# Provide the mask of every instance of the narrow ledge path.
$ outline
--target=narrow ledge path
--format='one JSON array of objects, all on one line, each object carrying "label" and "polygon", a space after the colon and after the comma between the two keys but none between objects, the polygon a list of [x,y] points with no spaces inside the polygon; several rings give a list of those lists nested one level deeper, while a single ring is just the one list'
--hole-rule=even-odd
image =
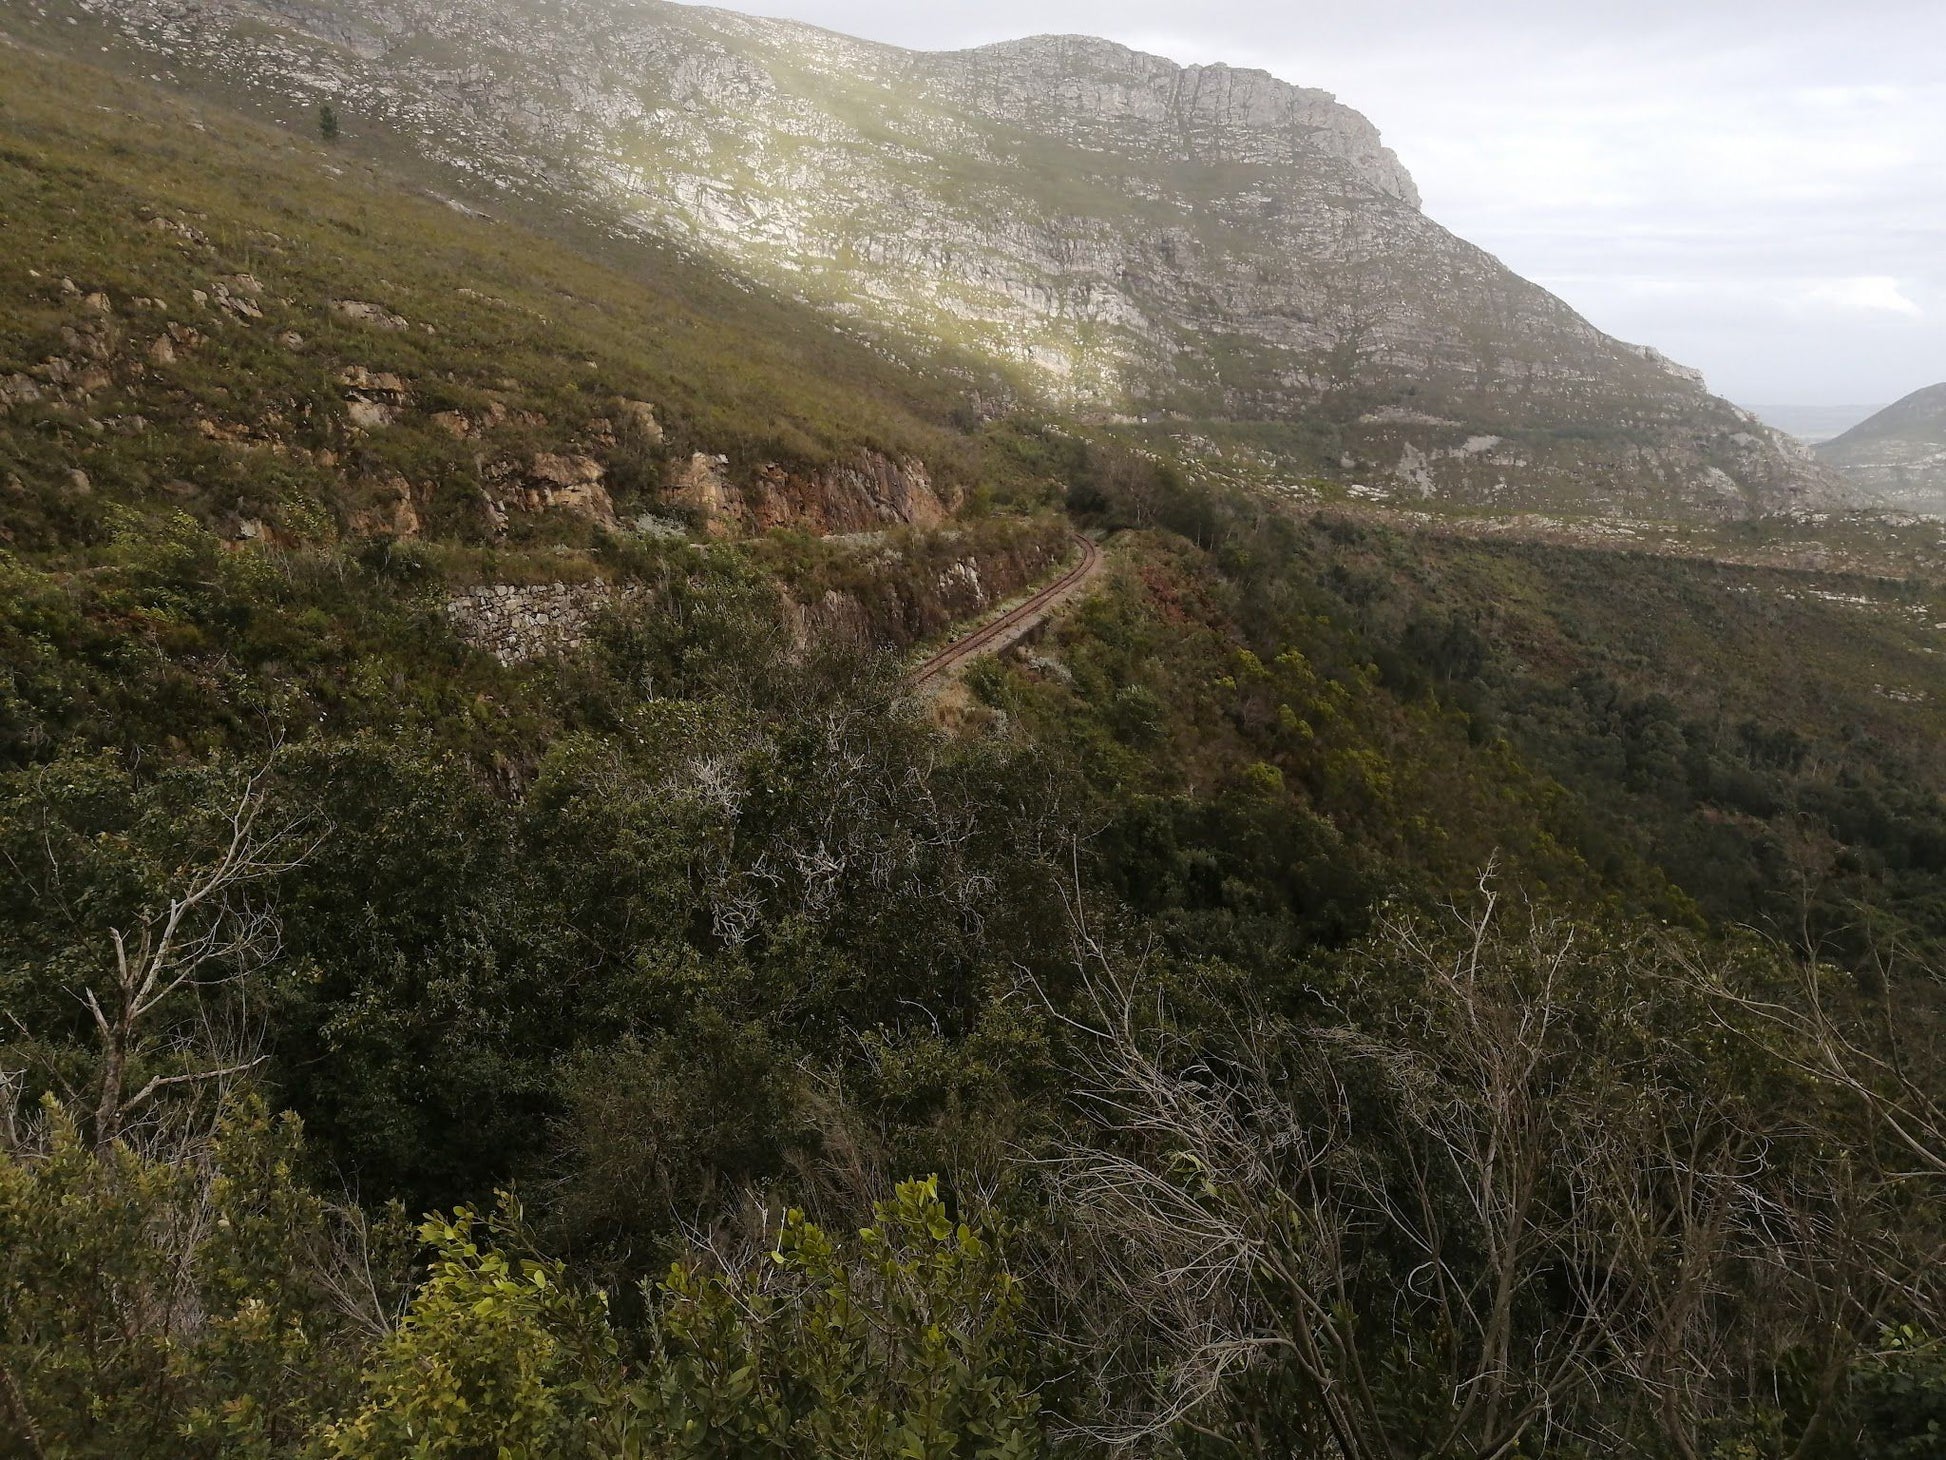
[{"label": "narrow ledge path", "polygon": [[935,693],[950,680],[956,671],[975,658],[1006,649],[1043,622],[1052,611],[1076,595],[1099,570],[1104,560],[1098,544],[1078,533],[1073,537],[1081,552],[1076,565],[1001,616],[949,643],[917,665],[910,676],[913,688],[923,694]]}]

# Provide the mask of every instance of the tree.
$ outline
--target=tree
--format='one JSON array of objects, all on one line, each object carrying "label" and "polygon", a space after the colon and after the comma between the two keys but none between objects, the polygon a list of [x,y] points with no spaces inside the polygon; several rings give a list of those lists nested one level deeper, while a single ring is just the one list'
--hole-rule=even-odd
[{"label": "tree", "polygon": [[97,1147],[122,1137],[126,1125],[152,1097],[170,1086],[225,1078],[260,1064],[263,1056],[193,1063],[187,1069],[153,1075],[131,1095],[125,1091],[130,1063],[146,1049],[150,1026],[177,996],[244,978],[276,955],[279,929],[273,909],[250,897],[255,885],[299,865],[317,844],[300,823],[265,828],[268,763],[247,781],[227,819],[227,836],[214,856],[187,871],[164,907],[140,910],[132,927],[108,930],[115,961],[105,984],[85,987],[81,994],[99,1035],[101,1055],[94,1125]]},{"label": "tree", "polygon": [[1021,1294],[992,1238],[966,1222],[953,1222],[931,1178],[903,1183],[852,1241],[833,1239],[794,1210],[783,1215],[770,1250],[734,1266],[697,1257],[677,1265],[649,1298],[656,1312],[641,1365],[627,1366],[603,1296],[574,1288],[560,1263],[515,1255],[530,1242],[511,1199],[485,1224],[465,1208],[420,1228],[435,1253],[427,1280],[400,1327],[377,1346],[358,1411],[322,1432],[322,1453],[339,1460],[415,1455],[440,1460],[485,1456],[653,1455],[666,1460],[759,1460],[766,1456],[853,1460],[1031,1460],[1046,1454],[1035,1394],[1019,1375]]},{"label": "tree", "polygon": [[296,1176],[306,1158],[296,1117],[274,1117],[252,1096],[227,1102],[211,1128],[177,1126],[167,1149],[97,1148],[51,1096],[0,1153],[0,1455],[125,1460],[216,1454],[248,1460],[295,1456],[321,1419],[355,1397],[360,1355],[371,1336],[394,1325],[410,1265],[401,1215],[374,1224],[356,1209],[332,1208]]},{"label": "tree", "polygon": [[[1510,1456],[1581,1442],[1605,1453],[1663,1452],[1695,1460],[1754,1402],[1747,1376],[1807,1357],[1817,1377],[1786,1422],[1808,1441],[1829,1425],[1847,1359],[1876,1318],[1871,1309],[1813,1332],[1799,1319],[1807,1304],[1856,1307],[1868,1294],[1836,1265],[1810,1262],[1833,1228],[1789,1162],[1789,1114],[1765,1110],[1791,1072],[1721,1061],[1702,1001],[1671,987],[1669,954],[1652,937],[1604,936],[1538,910],[1509,920],[1486,884],[1479,906],[1446,925],[1394,918],[1347,964],[1339,1017],[1300,1023],[1243,1008],[1213,1027],[1186,1026],[1090,943],[1074,1030],[1076,1090],[1096,1129],[1049,1166],[1057,1203],[1075,1237],[1062,1285],[1082,1313],[1109,1441],[1201,1430],[1258,1452],[1338,1455],[1346,1460]],[[1822,1288],[1769,1295],[1791,1271],[1809,1269]]]},{"label": "tree", "polygon": [[[1893,990],[1904,981],[1880,958],[1877,970],[1883,1027],[1877,1041],[1863,1019],[1846,1020],[1835,1007],[1832,986],[1840,977],[1834,967],[1811,960],[1798,964],[1793,986],[1761,991],[1727,981],[1699,961],[1683,960],[1680,972],[1706,1000],[1723,1028],[1836,1094],[1854,1101],[1872,1125],[1888,1139],[1914,1174],[1946,1181],[1946,1100],[1926,1077],[1935,1066],[1902,1048]],[[1927,971],[1923,979],[1936,985],[1937,976]]]},{"label": "tree", "polygon": [[319,106],[318,123],[320,136],[323,141],[329,143],[338,139],[340,131],[337,114],[331,103],[324,103]]},{"label": "tree", "polygon": [[[0,786],[0,859],[14,875],[4,888],[7,904],[35,912],[0,941],[0,970],[17,998],[6,1010],[20,1049],[72,1106],[92,1111],[92,1141],[101,1149],[127,1136],[166,1090],[216,1086],[262,1063],[246,989],[280,951],[280,922],[263,886],[308,859],[322,835],[311,819],[271,809],[273,756],[250,774],[215,765],[139,782],[108,758],[55,762]],[[94,1047],[85,1062],[79,1047],[84,1039]]]},{"label": "tree", "polygon": [[[503,1456],[535,1460],[620,1452],[617,1432],[626,1410],[618,1348],[602,1296],[572,1289],[559,1263],[510,1257],[506,1248],[521,1245],[520,1209],[508,1200],[490,1223],[482,1224],[470,1209],[458,1208],[450,1220],[434,1216],[421,1225],[420,1237],[434,1252],[429,1272],[399,1327],[380,1342],[364,1377],[365,1401],[356,1413],[322,1432],[322,1453],[337,1460],[413,1455],[439,1457]],[[494,1246],[482,1241],[482,1225],[499,1241]]]}]

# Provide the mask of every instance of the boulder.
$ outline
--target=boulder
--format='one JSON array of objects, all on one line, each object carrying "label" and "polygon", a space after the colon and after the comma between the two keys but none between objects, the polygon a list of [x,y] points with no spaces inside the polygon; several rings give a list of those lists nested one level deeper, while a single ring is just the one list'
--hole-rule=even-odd
[{"label": "boulder", "polygon": [[623,428],[649,444],[660,445],[664,439],[664,430],[656,418],[654,406],[649,402],[618,397],[615,403],[617,417]]},{"label": "boulder", "polygon": [[[262,311],[248,294],[235,291],[230,281],[217,279],[211,287],[216,305],[242,322],[261,320],[264,316]],[[234,276],[234,278],[251,279],[248,275]]]},{"label": "boulder", "polygon": [[572,512],[611,527],[616,524],[613,502],[603,482],[605,471],[601,464],[586,456],[535,453],[527,474],[527,500],[536,510],[557,509]]},{"label": "boulder", "polygon": [[331,309],[341,317],[354,322],[389,330],[403,330],[409,327],[407,320],[374,303],[352,299],[332,300]]},{"label": "boulder", "polygon": [[351,366],[341,373],[339,381],[351,391],[364,397],[402,402],[410,395],[406,382],[398,375],[388,372],[373,372],[362,366]]}]

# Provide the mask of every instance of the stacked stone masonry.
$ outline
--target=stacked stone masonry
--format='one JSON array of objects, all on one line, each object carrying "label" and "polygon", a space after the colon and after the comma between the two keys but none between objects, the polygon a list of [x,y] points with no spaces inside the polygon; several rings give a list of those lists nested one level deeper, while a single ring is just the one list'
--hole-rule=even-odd
[{"label": "stacked stone masonry", "polygon": [[580,584],[554,583],[534,585],[484,584],[461,590],[448,598],[445,608],[462,640],[493,654],[504,664],[513,664],[549,653],[570,651],[584,640],[591,621],[602,608],[633,595],[634,589],[617,590],[604,581]]}]

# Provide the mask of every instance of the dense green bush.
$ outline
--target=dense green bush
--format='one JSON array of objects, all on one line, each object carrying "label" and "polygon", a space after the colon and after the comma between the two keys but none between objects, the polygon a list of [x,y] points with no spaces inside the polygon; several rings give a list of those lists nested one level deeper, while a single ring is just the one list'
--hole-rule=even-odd
[{"label": "dense green bush", "polygon": [[209,1136],[174,1122],[144,1151],[122,1143],[94,1150],[59,1103],[47,1101],[37,1116],[9,1110],[12,1145],[0,1154],[0,1374],[4,1374],[9,1453],[82,1457],[213,1455],[272,1457],[299,1454],[318,1418],[352,1396],[362,1342],[387,1322],[404,1275],[395,1239],[353,1213],[334,1212],[300,1180],[301,1141],[294,1117],[270,1118],[259,1100],[231,1101]]},{"label": "dense green bush", "polygon": [[1908,1324],[1887,1332],[1877,1350],[1860,1358],[1852,1370],[1851,1385],[1856,1406],[1861,1460],[1916,1460],[1946,1452],[1946,1355],[1940,1342]]}]

